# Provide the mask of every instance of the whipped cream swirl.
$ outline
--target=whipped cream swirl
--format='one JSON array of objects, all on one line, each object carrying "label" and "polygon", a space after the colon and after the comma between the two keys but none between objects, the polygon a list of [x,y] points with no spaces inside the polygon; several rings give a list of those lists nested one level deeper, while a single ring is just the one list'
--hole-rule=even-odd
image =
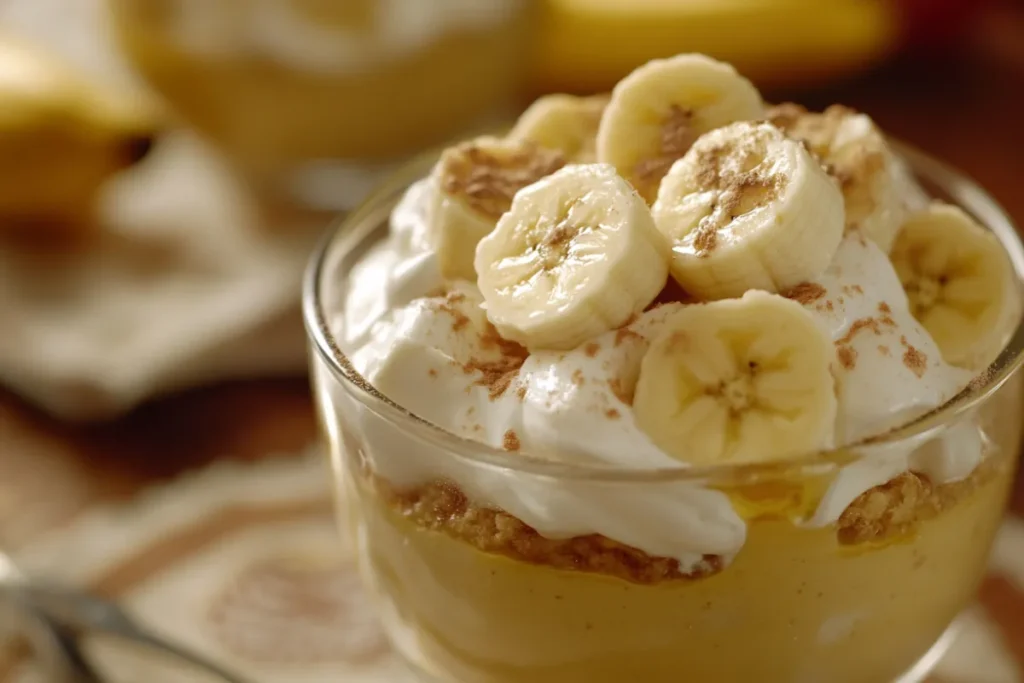
[{"label": "whipped cream swirl", "polygon": [[[429,179],[413,185],[392,214],[390,237],[367,254],[351,272],[345,310],[334,326],[355,367],[387,397],[445,430],[490,446],[566,464],[648,469],[679,467],[679,462],[660,450],[635,426],[630,401],[649,341],[682,302],[654,306],[622,329],[610,331],[571,351],[527,353],[498,338],[487,321],[479,291],[472,282],[443,282],[427,236]],[[743,546],[747,526],[725,494],[690,480],[653,483],[606,482],[572,478],[555,480],[515,470],[478,465],[419,442],[366,411],[361,426],[367,442],[362,445],[375,471],[398,487],[413,486],[441,478],[456,482],[473,500],[503,509],[551,539],[597,533],[657,556],[677,558],[686,572],[706,555],[733,556]],[[826,273],[789,294],[814,314],[836,343],[837,447],[883,432],[947,401],[971,379],[971,373],[944,364],[934,342],[910,314],[903,289],[885,253],[855,233],[845,237]],[[814,527],[832,524],[856,496],[906,470],[922,471],[939,483],[966,478],[981,459],[981,435],[975,424],[963,423],[927,445],[905,444],[867,449],[863,458],[841,469],[816,512],[804,522]]]}]

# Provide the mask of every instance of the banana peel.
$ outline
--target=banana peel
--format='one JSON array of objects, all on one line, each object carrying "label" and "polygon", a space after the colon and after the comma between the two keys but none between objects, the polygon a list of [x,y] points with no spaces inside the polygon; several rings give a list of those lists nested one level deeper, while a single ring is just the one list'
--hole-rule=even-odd
[{"label": "banana peel", "polygon": [[0,234],[80,234],[92,228],[95,203],[101,186],[113,175],[139,162],[148,154],[162,126],[160,110],[142,94],[95,81],[34,46],[9,36],[0,35]]},{"label": "banana peel", "polygon": [[532,86],[535,93],[558,91],[585,93],[605,91],[639,65],[650,60],[685,52],[702,53],[731,64],[762,88],[781,88],[808,85],[859,72],[887,56],[897,42],[900,30],[897,4],[889,0],[543,0],[539,5],[532,63]]}]

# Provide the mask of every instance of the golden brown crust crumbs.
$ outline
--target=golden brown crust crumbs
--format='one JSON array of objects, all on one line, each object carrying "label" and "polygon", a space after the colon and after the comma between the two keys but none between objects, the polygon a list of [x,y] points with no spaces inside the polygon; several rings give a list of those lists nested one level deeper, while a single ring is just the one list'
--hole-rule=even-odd
[{"label": "golden brown crust crumbs", "polygon": [[936,486],[923,475],[912,472],[903,473],[887,483],[877,486],[862,494],[846,508],[837,523],[837,537],[841,544],[854,544],[880,541],[910,533],[921,522],[936,516],[994,477],[1004,465],[1005,459],[991,458],[980,465],[968,478],[961,481]]},{"label": "golden brown crust crumbs", "polygon": [[824,287],[819,284],[811,282],[803,282],[795,286],[781,295],[787,298],[796,301],[801,304],[806,305],[814,302],[826,295],[827,291]]},{"label": "golden brown crust crumbs", "polygon": [[721,570],[724,564],[719,556],[707,555],[691,573],[682,573],[677,560],[660,557],[652,557],[637,549],[599,535],[588,535],[565,539],[547,539],[513,515],[474,504],[452,483],[440,482],[402,492],[395,491],[379,479],[377,485],[386,500],[411,522],[468,543],[480,550],[506,556],[520,561],[567,570],[604,574],[638,584],[653,584],[665,581],[703,578]]},{"label": "golden brown crust crumbs", "polygon": [[[705,578],[722,570],[725,565],[720,557],[708,554],[692,572],[682,573],[676,560],[651,556],[638,549],[596,534],[564,539],[548,539],[517,518],[502,511],[473,504],[452,482],[439,481],[410,490],[398,491],[383,479],[375,478],[376,488],[384,500],[414,524],[468,543],[480,550],[503,555],[520,561],[562,569],[606,574],[639,584],[653,584],[665,581]],[[1005,459],[992,458],[986,461],[963,481],[936,486],[917,473],[905,473],[862,494],[847,507],[836,524],[837,539],[844,545],[879,542],[913,532],[916,525],[941,513],[993,478],[1006,464]],[[518,439],[511,430],[506,436],[518,445]]]},{"label": "golden brown crust crumbs", "polygon": [[522,143],[521,148],[492,152],[471,141],[447,150],[442,158],[442,189],[448,194],[465,198],[467,204],[481,214],[496,219],[510,208],[512,199],[518,190],[556,171],[566,163],[563,153],[528,143]]}]

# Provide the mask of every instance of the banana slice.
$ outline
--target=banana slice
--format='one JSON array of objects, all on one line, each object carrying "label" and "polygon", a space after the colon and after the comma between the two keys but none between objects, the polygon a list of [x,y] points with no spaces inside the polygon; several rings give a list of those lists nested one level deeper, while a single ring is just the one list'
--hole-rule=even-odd
[{"label": "banana slice", "polygon": [[881,131],[868,116],[839,105],[831,106],[822,113],[812,113],[797,104],[782,104],[769,110],[768,119],[792,137],[806,142],[840,184],[844,196],[847,229],[859,229],[886,252],[890,251],[900,226],[914,208],[923,192],[904,169],[890,149]]},{"label": "banana slice", "polygon": [[565,159],[560,152],[543,148],[529,142],[482,137],[448,149],[443,153],[428,182],[433,193],[429,203],[430,237],[437,254],[439,268],[444,278],[475,280],[474,261],[477,242],[493,229],[499,217],[508,210],[517,191],[562,167]]},{"label": "banana slice", "polygon": [[935,340],[944,359],[951,364],[974,368],[988,364],[1001,349],[1009,331],[1007,321],[1015,309],[1012,269],[997,238],[957,207],[936,202],[904,223],[892,250],[891,258],[909,299],[911,311]]},{"label": "banana slice", "polygon": [[800,143],[786,137],[781,131],[767,123],[738,122],[703,135],[683,158],[675,163],[662,183],[652,212],[659,230],[670,239],[673,251],[671,269],[674,279],[689,293],[706,300],[736,297],[753,288],[777,293],[817,277],[826,269],[843,236],[843,199],[835,183]]},{"label": "banana slice", "polygon": [[661,179],[701,134],[735,121],[758,119],[764,117],[764,107],[758,90],[730,66],[701,55],[685,54],[668,59],[651,61],[635,70],[615,87],[599,126],[597,138],[597,159],[603,163],[612,163],[649,203],[655,198]]},{"label": "banana slice", "polygon": [[593,163],[596,159],[596,138],[598,126],[609,99],[607,95],[580,97],[564,94],[554,94],[539,98],[521,115],[509,135],[510,139],[531,141],[545,147],[562,151],[566,158],[575,163]]},{"label": "banana slice", "polygon": [[830,366],[834,353],[832,342],[810,313],[795,302],[766,292],[750,291],[741,298],[685,307],[674,315],[643,357],[633,404],[636,423],[656,445],[675,458],[694,465],[765,461],[809,453],[832,446],[837,406]]},{"label": "banana slice", "polygon": [[531,349],[570,349],[603,332],[621,326],[645,308],[664,287],[668,274],[668,249],[643,200],[609,165],[571,165],[517,193],[510,209],[477,247],[475,264],[489,319],[503,337],[519,342]]}]

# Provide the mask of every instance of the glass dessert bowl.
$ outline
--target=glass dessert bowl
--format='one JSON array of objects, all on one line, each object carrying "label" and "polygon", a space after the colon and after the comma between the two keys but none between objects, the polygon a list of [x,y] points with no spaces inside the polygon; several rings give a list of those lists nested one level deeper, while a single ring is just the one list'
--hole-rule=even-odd
[{"label": "glass dessert bowl", "polygon": [[838,107],[816,115],[791,106],[764,108],[755,90],[727,67],[693,55],[644,66],[618,86],[609,100],[546,99],[531,107],[506,139],[480,138],[414,164],[371,198],[323,248],[310,268],[304,297],[316,399],[331,450],[343,526],[358,539],[361,565],[395,646],[425,680],[500,683],[648,681],[865,683],[921,680],[941,653],[945,635],[976,589],[1014,477],[1020,432],[1021,286],[1024,254],[1013,227],[991,199],[970,181],[917,151],[889,145],[866,116]]}]

